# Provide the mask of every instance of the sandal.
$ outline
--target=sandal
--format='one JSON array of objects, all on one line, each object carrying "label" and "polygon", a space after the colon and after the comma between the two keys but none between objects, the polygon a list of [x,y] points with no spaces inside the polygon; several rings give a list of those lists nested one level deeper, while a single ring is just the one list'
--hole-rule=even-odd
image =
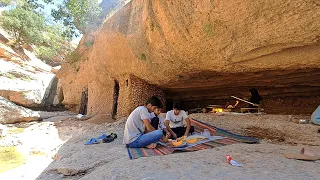
[{"label": "sandal", "polygon": [[93,138],[89,140],[89,141],[83,144],[87,145],[98,144],[99,142],[99,140],[95,138]]},{"label": "sandal", "polygon": [[98,137],[96,138],[99,139],[103,139],[109,136],[108,134],[103,134]]},{"label": "sandal", "polygon": [[106,143],[108,143],[113,141],[115,141],[113,140],[117,138],[117,134],[113,133],[110,134],[110,135],[104,138],[103,137],[103,142]]}]

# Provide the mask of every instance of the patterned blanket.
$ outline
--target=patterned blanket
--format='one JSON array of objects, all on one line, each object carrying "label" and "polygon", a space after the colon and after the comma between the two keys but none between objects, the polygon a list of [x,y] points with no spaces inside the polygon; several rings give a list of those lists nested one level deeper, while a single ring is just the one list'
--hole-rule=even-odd
[{"label": "patterned blanket", "polygon": [[210,131],[212,137],[208,140],[200,141],[195,144],[192,144],[185,147],[180,148],[176,148],[169,146],[158,145],[155,149],[141,148],[127,148],[127,151],[130,159],[136,159],[140,157],[147,157],[161,155],[165,155],[170,154],[176,151],[194,151],[212,148],[222,146],[228,145],[236,143],[257,143],[260,141],[259,140],[251,137],[238,135],[216,127],[206,123],[199,121],[200,120],[191,119],[192,126],[194,126],[196,132],[202,132],[204,128]]}]

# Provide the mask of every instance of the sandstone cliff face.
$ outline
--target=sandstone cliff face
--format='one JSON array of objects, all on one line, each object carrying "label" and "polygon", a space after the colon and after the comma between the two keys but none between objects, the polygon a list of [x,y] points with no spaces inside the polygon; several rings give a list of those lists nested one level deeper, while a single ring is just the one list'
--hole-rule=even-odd
[{"label": "sandstone cliff face", "polygon": [[38,113],[31,110],[17,105],[0,96],[0,123],[2,124],[11,124],[19,122],[23,122],[36,121],[40,119],[40,115]]},{"label": "sandstone cliff face", "polygon": [[54,75],[51,71],[51,67],[43,62],[39,59],[35,57],[33,53],[21,47],[18,49],[13,49],[8,43],[10,38],[5,32],[0,29],[0,96],[1,96],[17,104],[27,107],[38,107],[52,105],[55,99],[55,105],[60,103],[62,101],[62,97],[61,85],[57,90],[57,80]]},{"label": "sandstone cliff face", "polygon": [[[152,1],[144,0],[133,0],[107,21],[93,37],[83,37],[78,49],[82,55],[81,60],[75,64],[65,64],[59,73],[64,89],[64,103],[71,105],[78,105],[80,100],[81,92],[84,87],[89,87],[89,103],[90,113],[111,112],[114,104],[114,79],[120,83],[119,105],[124,109],[133,109],[132,105],[121,106],[128,101],[134,101],[131,94],[138,89],[129,87],[127,94],[120,93],[126,91],[124,84],[131,82],[131,75],[163,90],[167,99],[201,103],[205,100],[228,99],[230,95],[247,96],[248,87],[257,87],[265,98],[314,97],[315,101],[309,105],[313,107],[320,103],[320,72],[320,2],[316,0],[291,0],[287,1],[267,0],[248,1],[238,0],[229,1],[215,0],[192,0],[188,1],[176,0],[156,0]],[[84,45],[88,38],[94,39],[94,45],[88,48]],[[148,96],[153,93],[146,90]],[[128,97],[121,100],[121,96]]]}]

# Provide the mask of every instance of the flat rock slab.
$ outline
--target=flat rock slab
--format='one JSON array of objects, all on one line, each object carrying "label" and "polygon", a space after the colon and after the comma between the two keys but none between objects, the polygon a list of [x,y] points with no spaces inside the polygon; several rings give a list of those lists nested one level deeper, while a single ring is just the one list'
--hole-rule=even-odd
[{"label": "flat rock slab", "polygon": [[26,108],[19,106],[8,100],[0,96],[0,123],[3,124],[10,124],[22,122],[27,122],[40,120],[40,116],[38,113]]}]

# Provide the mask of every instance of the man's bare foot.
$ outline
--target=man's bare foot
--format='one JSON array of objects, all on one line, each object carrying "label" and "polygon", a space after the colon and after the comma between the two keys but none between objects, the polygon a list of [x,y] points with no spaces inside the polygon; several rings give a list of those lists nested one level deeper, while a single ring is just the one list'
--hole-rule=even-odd
[{"label": "man's bare foot", "polygon": [[155,143],[153,143],[146,146],[146,147],[150,149],[154,149],[155,148],[157,144]]},{"label": "man's bare foot", "polygon": [[168,138],[165,136],[164,136],[159,140],[162,142],[167,143],[168,142]]}]

